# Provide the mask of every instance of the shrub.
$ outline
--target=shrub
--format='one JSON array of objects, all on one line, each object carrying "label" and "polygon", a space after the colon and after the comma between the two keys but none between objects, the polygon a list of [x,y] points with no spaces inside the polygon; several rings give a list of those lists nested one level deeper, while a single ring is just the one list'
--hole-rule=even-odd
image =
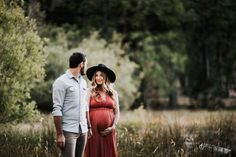
[{"label": "shrub", "polygon": [[22,8],[16,5],[7,5],[1,0],[0,11],[0,21],[1,25],[0,30],[0,37],[1,39],[0,46],[1,47],[0,52],[0,111],[1,115],[0,120],[1,122],[8,121],[16,119],[26,118],[35,114],[36,114],[35,107],[35,102],[30,100],[30,90],[34,87],[36,83],[42,80],[44,76],[44,72],[45,56],[42,50],[43,48],[43,43],[38,35],[36,31],[35,21],[28,18],[24,16],[24,13]]}]

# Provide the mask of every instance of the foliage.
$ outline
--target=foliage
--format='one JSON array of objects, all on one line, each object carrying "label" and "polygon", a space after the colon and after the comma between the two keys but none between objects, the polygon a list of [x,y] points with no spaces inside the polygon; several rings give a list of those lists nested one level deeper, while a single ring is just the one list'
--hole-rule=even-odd
[{"label": "foliage", "polygon": [[0,21],[1,25],[0,30],[0,36],[1,40],[0,45],[1,49],[0,50],[0,74],[1,78],[0,83],[0,104],[1,122],[12,120],[19,118],[27,118],[28,116],[32,116],[37,112],[34,110],[35,106],[35,102],[30,100],[30,90],[34,87],[36,83],[42,80],[44,76],[44,72],[45,56],[42,51],[43,47],[43,44],[41,40],[36,31],[35,22],[34,20],[30,20],[24,16],[24,12],[21,7],[8,5],[1,1],[0,10]]},{"label": "foliage", "polygon": [[46,40],[46,46],[44,50],[48,55],[47,61],[47,65],[45,66],[46,74],[45,82],[38,85],[32,93],[34,97],[38,104],[39,108],[47,109],[52,105],[51,98],[51,88],[50,84],[61,74],[65,71],[68,66],[68,59],[72,52],[79,51],[85,53],[88,59],[88,67],[96,65],[100,63],[104,63],[115,71],[117,75],[117,79],[115,87],[118,91],[119,96],[120,100],[120,104],[121,108],[125,109],[129,108],[130,104],[138,97],[138,87],[140,78],[134,79],[133,74],[137,67],[135,63],[129,60],[128,56],[122,48],[121,41],[122,37],[118,34],[114,33],[112,42],[108,42],[104,39],[100,38],[98,32],[94,32],[89,36],[80,41],[80,39],[76,39],[76,36],[80,33],[77,31],[68,31],[64,28],[60,27],[55,28],[51,27],[51,30],[48,26],[48,32],[43,33],[49,37],[50,37],[50,40]]},{"label": "foliage", "polygon": [[227,97],[229,89],[234,88],[235,84],[235,75],[236,61],[235,63],[236,56],[235,49],[236,33],[234,29],[235,25],[236,17],[236,13],[235,11],[236,5],[235,1],[231,0],[227,1],[216,1],[212,0],[204,1],[199,0],[195,2],[193,1],[184,1],[186,12],[183,22],[183,27],[185,31],[187,49],[186,50],[189,60],[187,65],[188,69],[188,73],[187,74],[189,79],[188,94],[193,97],[198,98],[208,99],[214,97]]},{"label": "foliage", "polygon": [[50,22],[59,25],[66,23],[75,24],[77,25],[79,29],[88,32],[92,30],[97,30],[101,31],[102,37],[112,37],[113,32],[116,31],[123,34],[128,37],[130,32],[136,32],[149,31],[153,33],[164,32],[173,28],[181,24],[179,23],[178,16],[183,12],[183,6],[181,0],[167,0],[163,1],[149,0],[138,0],[140,1],[132,0],[95,0],[81,1],[71,0],[69,4],[67,1],[57,0],[47,1],[43,0],[41,3],[42,7],[46,12],[46,22]]},{"label": "foliage", "polygon": [[[45,23],[53,25],[56,27],[63,26],[66,31],[66,39],[73,39],[67,42],[69,49],[76,47],[81,40],[89,35],[91,31],[99,31],[102,38],[109,42],[112,41],[113,31],[122,34],[122,46],[128,44],[130,48],[125,50],[130,59],[141,67],[135,70],[135,74],[143,73],[143,75],[139,92],[141,93],[139,99],[136,100],[133,106],[138,106],[143,103],[147,108],[149,105],[159,106],[160,97],[169,97],[169,104],[175,104],[178,95],[184,94],[190,97],[201,101],[202,106],[206,106],[216,99],[224,97],[229,97],[229,90],[235,90],[235,83],[236,55],[235,51],[236,31],[235,33],[236,4],[234,0],[221,1],[209,0],[167,0],[163,1],[149,0],[93,0],[81,1],[71,0],[69,4],[67,1],[57,0],[47,1],[43,0],[39,2],[41,7],[36,10],[35,14],[40,15],[39,10],[45,15]],[[26,2],[30,7],[31,2],[26,0]],[[44,26],[40,29],[43,33]],[[74,32],[78,35],[73,35]],[[43,19],[39,17],[39,20]],[[54,32],[54,29],[50,29]]]},{"label": "foliage", "polygon": [[[177,50],[180,46],[184,45],[182,39],[181,32],[177,32],[181,24],[181,18],[184,11],[182,0],[168,0],[164,2],[152,0],[126,0],[116,1],[112,0],[106,1],[100,1],[88,0],[90,1],[79,2],[71,1],[70,5],[63,1],[53,1],[50,3],[46,2],[41,4],[46,11],[46,22],[49,21],[59,25],[69,23],[77,26],[81,33],[85,32],[89,32],[92,30],[99,30],[100,36],[105,38],[108,41],[112,41],[114,30],[122,34],[123,37],[122,42],[125,46],[128,42],[130,49],[126,50],[126,54],[134,61],[142,67],[136,70],[136,74],[143,73],[144,75],[140,89],[141,97],[135,102],[133,106],[138,106],[142,103],[149,107],[152,104],[156,105],[159,95],[164,96],[168,96],[180,87],[178,78],[180,74],[176,74],[179,70],[179,66],[177,62],[181,62],[183,67],[185,63],[185,57],[183,48]],[[185,71],[181,70],[181,75],[183,75]],[[134,103],[130,101],[129,107]],[[60,16],[55,16],[55,14],[60,14]],[[70,18],[65,18],[65,16],[69,16]],[[140,79],[138,74],[137,79]]]},{"label": "foliage", "polygon": [[[147,33],[139,43],[139,52],[130,55],[134,58],[136,58],[137,62],[139,63],[144,74],[140,91],[141,91],[141,99],[136,102],[140,102],[133,105],[137,105],[143,102],[146,108],[152,107],[159,108],[161,104],[157,101],[161,97],[166,97],[170,96],[174,92],[181,92],[181,88],[182,84],[181,80],[185,72],[185,68],[187,57],[185,54],[185,48],[183,35],[182,37],[180,33],[174,32],[169,32],[164,34],[158,35],[154,35]],[[138,36],[143,34],[137,34]]]}]

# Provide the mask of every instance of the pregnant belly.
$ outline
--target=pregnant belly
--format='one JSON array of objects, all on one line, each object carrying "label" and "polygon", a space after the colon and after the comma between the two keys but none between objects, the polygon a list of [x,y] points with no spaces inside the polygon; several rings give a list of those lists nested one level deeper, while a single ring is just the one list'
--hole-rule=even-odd
[{"label": "pregnant belly", "polygon": [[93,127],[95,127],[98,131],[102,131],[111,126],[112,126],[113,121],[114,117],[114,115],[112,111],[113,110],[107,109],[95,109],[97,110],[92,110],[90,113],[90,119]]}]

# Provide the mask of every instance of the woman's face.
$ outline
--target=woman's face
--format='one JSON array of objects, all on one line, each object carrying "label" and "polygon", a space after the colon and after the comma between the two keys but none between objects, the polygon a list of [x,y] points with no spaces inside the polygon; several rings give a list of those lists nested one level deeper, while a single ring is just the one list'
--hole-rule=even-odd
[{"label": "woman's face", "polygon": [[95,74],[95,80],[98,85],[102,85],[104,83],[105,79],[104,80],[104,75],[101,71],[97,71]]}]

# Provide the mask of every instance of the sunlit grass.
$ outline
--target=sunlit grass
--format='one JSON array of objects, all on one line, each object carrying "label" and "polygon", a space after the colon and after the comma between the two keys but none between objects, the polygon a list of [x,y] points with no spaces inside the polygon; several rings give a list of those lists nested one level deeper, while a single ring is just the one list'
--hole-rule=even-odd
[{"label": "sunlit grass", "polygon": [[58,156],[59,153],[57,148],[55,144],[55,138],[54,133],[55,135],[54,129],[52,123],[52,119],[47,116],[43,117],[37,121],[29,123],[25,123],[17,124],[14,123],[10,124],[1,124],[0,127],[1,128],[0,133],[0,156],[3,157],[17,157],[15,156],[24,157],[51,157]]},{"label": "sunlit grass", "polygon": [[[125,112],[121,112],[119,124],[117,127],[117,143],[119,155],[121,157],[163,157],[192,156],[196,157],[215,156],[222,156],[222,153],[211,150],[203,150],[199,149],[199,145],[203,144],[207,144],[219,147],[230,149],[231,151],[229,155],[233,156],[236,150],[236,111],[217,111],[213,112],[203,111],[157,111],[159,112],[146,111],[141,108],[134,111]],[[55,131],[51,115],[41,115],[43,116],[34,122],[17,124],[0,124],[0,157],[19,156],[29,157],[34,156],[51,157],[58,156],[59,152],[56,146],[55,139]]]},{"label": "sunlit grass", "polygon": [[[121,146],[119,154],[122,156],[132,156],[130,157],[143,156],[192,156],[201,157],[208,156],[222,156],[224,154],[210,150],[207,151],[198,149],[200,144],[209,144],[220,147],[231,149],[231,156],[235,151],[236,137],[235,133],[236,133],[236,113],[233,111],[218,111],[214,112],[202,111],[169,111],[149,112],[142,109],[139,109],[134,112],[127,112],[121,114],[120,126],[118,132],[119,137],[118,142]],[[191,144],[193,147],[187,148],[187,144]]]}]

